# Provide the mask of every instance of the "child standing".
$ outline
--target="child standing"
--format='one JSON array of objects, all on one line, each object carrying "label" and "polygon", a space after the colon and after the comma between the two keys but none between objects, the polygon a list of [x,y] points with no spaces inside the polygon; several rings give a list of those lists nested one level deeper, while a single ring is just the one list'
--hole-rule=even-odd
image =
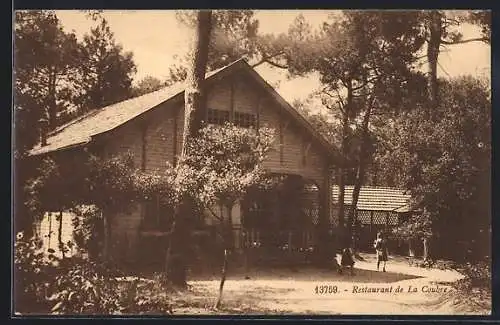
[{"label": "child standing", "polygon": [[388,259],[388,255],[387,242],[385,238],[381,232],[377,232],[377,237],[374,243],[374,246],[376,250],[377,256],[377,272],[379,269],[381,261],[382,263],[383,261],[383,272],[386,272],[386,263]]},{"label": "child standing", "polygon": [[340,274],[342,274],[343,269],[346,268],[350,268],[350,274],[354,276],[353,267],[355,263],[351,252],[349,248],[345,248],[342,250],[341,261],[341,265],[339,271]]}]

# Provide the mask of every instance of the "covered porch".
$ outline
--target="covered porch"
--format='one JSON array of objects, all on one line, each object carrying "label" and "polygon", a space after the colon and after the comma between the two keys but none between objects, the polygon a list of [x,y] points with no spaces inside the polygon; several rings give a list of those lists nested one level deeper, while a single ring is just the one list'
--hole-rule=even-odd
[{"label": "covered porch", "polygon": [[286,174],[274,173],[269,175],[270,185],[263,188],[252,189],[242,200],[240,206],[240,221],[234,225],[235,250],[245,254],[249,258],[249,262],[256,264],[282,263],[287,262],[297,264],[310,262],[318,248],[321,241],[332,242],[333,227],[330,217],[330,211],[329,198],[326,185],[297,174]]},{"label": "covered porch", "polygon": [[[311,262],[321,243],[332,242],[331,246],[333,251],[333,225],[330,214],[329,181],[321,184],[317,181],[297,174],[269,173],[265,187],[254,188],[229,210],[221,206],[215,206],[209,211],[194,211],[191,222],[193,226],[193,235],[190,246],[192,265],[211,264],[219,265],[217,260],[222,257],[224,245],[223,233],[221,220],[230,220],[232,231],[231,241],[233,258],[250,265],[266,264],[299,264]],[[162,208],[157,204],[151,204],[150,209],[146,209],[139,229],[140,254],[140,264],[162,267],[165,252],[169,226],[171,219],[165,216],[172,216],[172,212],[168,207]]]}]

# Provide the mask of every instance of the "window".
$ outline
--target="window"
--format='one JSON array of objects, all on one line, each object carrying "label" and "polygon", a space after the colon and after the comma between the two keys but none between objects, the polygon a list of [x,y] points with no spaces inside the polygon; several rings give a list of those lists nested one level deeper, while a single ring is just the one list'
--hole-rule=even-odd
[{"label": "window", "polygon": [[160,203],[160,202],[157,198],[152,200],[145,203],[145,211],[143,216],[142,225],[143,230],[155,230],[164,231],[170,228],[171,224],[173,220],[173,211],[171,208]]},{"label": "window", "polygon": [[221,125],[230,120],[230,112],[228,111],[219,110],[215,109],[208,109],[207,116],[207,122],[211,124],[214,124]]},{"label": "window", "polygon": [[[234,112],[234,117],[233,121],[235,125],[246,128],[251,128],[249,127],[255,128],[257,124],[257,120],[255,115],[250,113]],[[221,125],[225,123],[230,121],[230,112],[228,111],[213,109],[208,109],[207,116],[207,123]]]},{"label": "window", "polygon": [[255,128],[256,126],[256,116],[253,114],[248,113],[234,112],[234,124],[245,128]]},{"label": "window", "polygon": [[301,162],[302,166],[306,166],[307,164],[307,160],[308,148],[307,144],[303,143],[302,146],[302,157]]}]

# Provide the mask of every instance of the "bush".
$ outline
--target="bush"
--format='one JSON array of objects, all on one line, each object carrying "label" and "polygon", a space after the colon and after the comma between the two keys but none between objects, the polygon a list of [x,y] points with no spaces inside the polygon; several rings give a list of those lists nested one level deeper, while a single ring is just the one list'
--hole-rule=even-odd
[{"label": "bush", "polygon": [[104,267],[91,262],[85,259],[73,257],[73,258],[60,259],[54,256],[55,251],[50,248],[48,255],[43,252],[41,241],[37,239],[24,240],[23,235],[18,233],[16,240],[14,257],[15,271],[14,277],[15,281],[15,311],[21,313],[61,313],[65,314],[78,313],[115,313],[118,309],[117,284],[109,270]]},{"label": "bush", "polygon": [[162,284],[164,280],[158,275],[152,280],[147,281],[138,279],[121,281],[119,277],[123,275],[114,266],[104,263],[97,263],[81,257],[75,257],[60,259],[53,255],[54,251],[50,250],[47,256],[41,249],[41,242],[35,239],[25,240],[19,234],[15,243],[15,311],[22,314],[107,314],[161,314],[172,313],[171,305],[166,289]]},{"label": "bush", "polygon": [[50,312],[58,314],[98,314],[102,315],[111,314],[163,314],[172,313],[172,307],[166,289],[162,284],[162,280],[158,277],[152,280],[117,278],[115,272],[111,269],[89,262],[78,263],[72,258],[70,269],[59,275],[56,280],[55,287],[57,291],[48,299],[55,304]]},{"label": "bush", "polygon": [[104,226],[101,212],[96,206],[78,206],[71,210],[74,214],[72,221],[72,224],[74,228],[73,235],[76,245],[78,249],[87,253],[91,259],[97,258],[101,249],[104,236]]},{"label": "bush", "polygon": [[454,300],[454,304],[468,313],[481,314],[487,314],[491,313],[492,304],[491,279],[491,265],[489,261],[481,261],[483,262],[468,263],[453,267],[465,276],[464,278],[452,284],[455,290]]},{"label": "bush", "polygon": [[456,269],[465,276],[462,280],[457,281],[455,285],[457,289],[464,291],[470,291],[474,289],[484,290],[491,291],[491,263],[488,261],[481,261],[483,262],[471,263],[467,263],[463,265],[457,266]]},{"label": "bush", "polygon": [[46,299],[54,305],[50,311],[56,314],[116,314],[121,310],[120,299],[117,280],[115,278],[113,270],[101,263],[100,264],[81,258],[69,258],[61,261],[58,267],[57,275],[50,285],[51,296]]},{"label": "bush", "polygon": [[51,254],[48,259],[43,252],[41,240],[34,239],[26,240],[23,239],[23,233],[18,233],[14,245],[14,305],[15,311],[22,313],[29,312],[34,313],[48,309],[48,303],[46,299],[47,292],[54,268],[53,263],[55,259]]}]

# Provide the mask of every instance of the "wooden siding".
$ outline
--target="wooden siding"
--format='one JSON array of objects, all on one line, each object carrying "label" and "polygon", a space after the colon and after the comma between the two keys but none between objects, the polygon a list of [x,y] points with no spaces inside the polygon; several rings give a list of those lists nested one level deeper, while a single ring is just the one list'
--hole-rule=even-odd
[{"label": "wooden siding", "polygon": [[[136,206],[132,213],[121,213],[111,216],[104,212],[105,217],[111,218],[110,253],[116,260],[125,259],[133,259],[129,245],[130,242],[136,242],[138,235],[138,226],[141,222],[142,216],[140,212],[140,206]],[[107,140],[104,149],[104,154],[108,157],[129,152],[133,155],[135,168],[140,168],[145,167],[143,158],[143,154],[147,154],[147,147],[144,151],[143,141],[147,136],[147,127],[146,134],[143,133],[145,125],[137,123],[129,123],[118,128]]]},{"label": "wooden siding", "polygon": [[[45,253],[48,249],[52,249],[56,252],[53,254],[61,259],[62,254],[59,248],[59,216],[59,212],[53,212],[49,213],[45,213],[42,219],[36,225],[37,229],[36,230],[38,235],[42,240],[42,248]],[[64,244],[68,244],[68,242],[72,242],[74,245],[73,230],[73,224],[72,222],[73,214],[63,211],[62,216],[61,239]],[[65,254],[66,257],[72,256],[75,253],[74,246],[68,250]]]},{"label": "wooden siding", "polygon": [[[281,110],[280,106],[273,102],[263,91],[259,90],[254,81],[243,76],[236,75],[232,78],[216,84],[208,90],[207,101],[207,107],[220,110],[249,113],[254,113],[258,118],[258,125],[262,127],[267,126],[275,129],[276,136],[274,149],[268,154],[268,158],[264,163],[264,167],[271,172],[297,174],[315,181],[321,186],[325,172],[326,160],[318,144],[312,141],[302,128]],[[310,145],[306,159],[306,164],[303,164],[303,147]],[[180,123],[178,131],[182,132],[182,123]],[[281,145],[284,150],[281,155]],[[280,136],[280,129],[284,132]]]},{"label": "wooden siding", "polygon": [[111,233],[110,238],[111,254],[119,260],[123,260],[132,261],[137,258],[138,236],[139,227],[141,222],[142,211],[143,205],[137,205],[128,211],[114,215],[111,220]]},{"label": "wooden siding", "polygon": [[133,155],[134,161],[134,165],[137,169],[141,166],[142,162],[142,134],[141,125],[136,123],[132,124],[126,125],[117,130],[115,134],[106,142],[104,152],[105,157],[111,157],[115,155],[122,154],[129,152]]},{"label": "wooden siding", "polygon": [[[273,102],[251,79],[236,75],[230,79],[222,80],[208,89],[207,98],[207,108],[237,112],[253,113],[259,118],[258,125],[272,127],[279,133],[280,122],[282,126],[282,135],[277,134],[275,150],[271,151],[264,164],[265,168],[271,172],[289,174],[297,174],[315,182],[322,191],[324,187],[324,180],[327,174],[327,165],[324,155],[317,142],[311,141],[309,134],[284,112],[279,105]],[[110,155],[126,151],[133,153],[136,167],[143,167],[146,171],[161,170],[167,161],[173,163],[175,158],[174,152],[179,155],[182,147],[182,135],[184,119],[183,103],[163,104],[139,121],[126,124],[114,131],[105,147],[106,154]],[[144,207],[138,204],[132,211],[113,217],[111,246],[113,254],[131,260],[137,256],[134,248],[137,241]],[[240,227],[239,213],[233,212],[235,227]],[[280,154],[280,137],[282,141],[282,158]],[[308,147],[306,160],[304,156],[306,146]],[[215,219],[208,222],[217,222]],[[238,205],[235,210],[239,209]]]},{"label": "wooden siding", "polygon": [[185,118],[184,113],[184,105],[182,104],[177,107],[176,121],[175,125],[177,129],[176,130],[176,134],[175,138],[176,144],[175,148],[176,156],[177,158],[180,154],[182,149],[183,140],[182,139],[183,132],[184,118]]},{"label": "wooden siding", "polygon": [[259,99],[262,95],[259,94],[256,90],[249,87],[248,83],[242,78],[234,78],[231,83],[233,85],[234,95],[234,111],[241,112],[257,114],[257,111],[259,103]]},{"label": "wooden siding", "polygon": [[[156,109],[148,114],[145,119],[137,122],[124,125],[115,131],[116,132],[107,142],[105,148],[105,153],[108,157],[114,155],[129,151],[133,154],[135,167],[149,171],[160,170],[166,167],[167,162],[174,163],[174,139],[176,136],[174,129],[175,122],[174,119],[176,111],[174,105],[162,104]],[[111,233],[111,249],[112,255],[119,259],[132,260],[137,257],[137,252],[134,251],[139,235],[139,229],[143,216],[144,205],[138,204],[129,211],[112,216]]]},{"label": "wooden siding", "polygon": [[167,163],[174,164],[174,139],[176,135],[174,129],[175,123],[174,118],[175,114],[175,110],[168,107],[164,107],[166,108],[156,113],[147,125],[145,149],[145,170],[148,171],[160,170],[165,168]]},{"label": "wooden siding", "polygon": [[225,81],[215,84],[208,90],[207,99],[207,107],[212,109],[216,109],[220,110],[229,111],[231,110],[231,83],[228,81]]},{"label": "wooden siding", "polygon": [[[260,125],[272,127],[276,129],[276,144],[275,149],[269,155],[263,166],[273,172],[296,174],[315,181],[321,186],[323,178],[325,174],[327,165],[325,159],[317,145],[313,142],[307,153],[306,161],[303,165],[303,147],[308,145],[311,142],[304,132],[292,121],[279,113],[279,108],[271,105],[266,101],[260,114]],[[282,127],[280,129],[280,119]],[[278,134],[281,130],[282,135]],[[281,145],[283,151],[281,152]]]}]

